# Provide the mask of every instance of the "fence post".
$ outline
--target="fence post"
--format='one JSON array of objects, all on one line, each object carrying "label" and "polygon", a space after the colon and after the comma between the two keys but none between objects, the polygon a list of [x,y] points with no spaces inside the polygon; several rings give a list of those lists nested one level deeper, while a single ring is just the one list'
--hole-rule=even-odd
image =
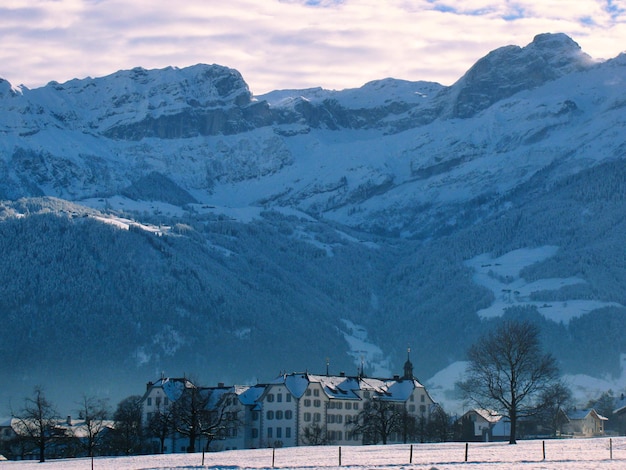
[{"label": "fence post", "polygon": [[465,446],[465,462],[469,461],[468,460],[468,451],[469,443],[466,443]]},{"label": "fence post", "polygon": [[341,446],[339,446],[338,453],[339,462],[339,466],[342,466],[342,461]]},{"label": "fence post", "polygon": [[610,454],[610,458],[612,461],[613,457],[612,440],[612,438],[609,439]]},{"label": "fence post", "polygon": [[413,456],[413,446],[411,443],[410,448],[410,454],[409,463],[412,464]]},{"label": "fence post", "polygon": [[273,447],[272,450],[272,468],[276,467],[275,466],[275,447]]},{"label": "fence post", "polygon": [[546,458],[545,442],[546,441],[542,441],[543,457],[544,462]]}]

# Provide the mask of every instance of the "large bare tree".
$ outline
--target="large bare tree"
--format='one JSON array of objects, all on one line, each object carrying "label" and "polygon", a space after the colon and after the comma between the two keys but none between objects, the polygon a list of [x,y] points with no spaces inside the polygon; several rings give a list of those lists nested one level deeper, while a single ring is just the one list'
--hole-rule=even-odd
[{"label": "large bare tree", "polygon": [[494,410],[510,420],[510,430],[509,444],[515,444],[518,419],[536,414],[538,409],[537,401],[541,393],[558,379],[558,370],[555,359],[550,355],[543,352],[540,344],[538,327],[527,321],[506,320],[499,324],[469,349],[467,354],[469,362],[466,380],[458,384],[466,399],[474,403],[480,408]]},{"label": "large bare tree", "polygon": [[184,388],[182,395],[171,406],[173,425],[176,432],[187,437],[189,441],[188,452],[196,452],[196,441],[202,437],[207,441],[203,450],[208,450],[210,444],[214,439],[224,437],[230,431],[240,426],[240,420],[237,412],[226,403],[228,394],[219,395],[219,392],[213,389],[194,386]]},{"label": "large bare tree", "polygon": [[18,434],[32,443],[38,448],[39,454],[39,461],[44,462],[47,448],[51,441],[58,436],[58,431],[59,416],[53,404],[47,399],[43,390],[41,387],[35,387],[32,397],[26,397],[24,407],[14,417],[17,421],[16,425]]},{"label": "large bare tree", "polygon": [[108,419],[110,414],[106,400],[88,396],[83,396],[78,409],[79,416],[84,422],[78,431],[80,432],[79,441],[89,457],[94,457],[96,448],[100,445],[105,431],[109,426]]},{"label": "large bare tree", "polygon": [[362,409],[357,416],[355,422],[351,425],[353,432],[358,433],[363,435],[363,442],[369,444],[374,444],[380,442],[385,445],[393,432],[402,432],[404,411],[403,406],[395,402],[377,398],[373,398],[365,403]]}]

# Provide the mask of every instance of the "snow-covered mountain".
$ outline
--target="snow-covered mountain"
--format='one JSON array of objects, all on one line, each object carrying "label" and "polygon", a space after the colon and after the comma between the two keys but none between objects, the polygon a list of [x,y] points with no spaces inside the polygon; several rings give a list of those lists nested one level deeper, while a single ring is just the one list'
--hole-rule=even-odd
[{"label": "snow-covered mountain", "polygon": [[[319,368],[328,355],[343,369],[367,356],[371,370],[397,372],[408,344],[418,355],[416,371],[425,378],[463,358],[464,350],[493,319],[505,315],[526,315],[539,321],[565,372],[619,378],[626,341],[615,330],[626,326],[626,266],[623,249],[626,183],[626,54],[607,61],[594,61],[564,34],[541,34],[525,47],[503,46],[480,60],[452,86],[387,78],[350,90],[281,90],[254,97],[238,71],[214,64],[149,71],[139,68],[99,78],[77,79],[32,90],[0,81],[0,211],[3,260],[0,314],[5,316],[0,353],[5,364],[14,364],[19,350],[44,343],[50,362],[68,360],[67,337],[86,352],[84,361],[73,357],[67,367],[79,378],[103,348],[115,351],[97,368],[110,371],[120,367],[145,374],[190,372],[218,381],[248,380],[266,372],[258,368]],[[46,367],[29,355],[6,369],[28,384]],[[117,375],[108,371],[98,386]],[[355,352],[354,344],[370,345]]]}]

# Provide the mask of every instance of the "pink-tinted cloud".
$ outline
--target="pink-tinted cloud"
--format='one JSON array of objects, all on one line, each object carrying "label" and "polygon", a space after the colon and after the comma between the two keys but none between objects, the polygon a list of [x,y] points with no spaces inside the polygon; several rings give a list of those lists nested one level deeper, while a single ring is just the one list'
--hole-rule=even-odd
[{"label": "pink-tinted cloud", "polygon": [[42,85],[51,80],[62,81],[77,77],[100,76],[136,66],[159,68],[171,65],[181,67],[201,63],[216,63],[238,69],[256,94],[275,89],[321,86],[333,89],[357,87],[368,81],[391,76],[411,80],[431,80],[446,84],[453,83],[478,59],[495,48],[509,44],[526,45],[540,32],[563,32],[570,35],[591,57],[610,58],[621,52],[626,41],[626,4],[624,0],[599,1],[529,0],[516,1],[466,0],[388,0],[232,0],[225,2],[190,0],[176,4],[162,0],[5,0],[0,8],[0,76],[16,85],[22,83],[31,88]]}]

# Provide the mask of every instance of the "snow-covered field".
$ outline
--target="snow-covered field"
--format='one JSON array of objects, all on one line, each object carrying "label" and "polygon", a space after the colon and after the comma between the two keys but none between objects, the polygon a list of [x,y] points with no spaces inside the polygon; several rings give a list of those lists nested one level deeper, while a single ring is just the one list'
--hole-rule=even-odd
[{"label": "snow-covered field", "polygon": [[[421,469],[436,470],[465,468],[480,469],[576,470],[589,469],[626,469],[626,437],[612,438],[520,441],[515,447],[504,443],[469,443],[467,463],[465,461],[465,443],[414,444],[411,464],[411,445],[341,447],[341,467],[347,467],[351,470],[382,469]],[[340,449],[334,446],[320,447],[303,447],[276,449],[273,457],[272,449],[228,451],[206,454],[204,466],[202,466],[202,453],[110,458],[97,458],[94,462],[94,469],[148,470],[165,469],[192,469],[203,468],[220,469],[253,468],[257,469],[268,468],[294,469],[315,468],[338,469]],[[0,470],[48,469],[53,470],[79,470],[92,468],[89,459],[73,459],[71,460],[49,461],[43,464],[35,462],[0,462]],[[543,445],[545,441],[545,461],[543,457]]]}]

